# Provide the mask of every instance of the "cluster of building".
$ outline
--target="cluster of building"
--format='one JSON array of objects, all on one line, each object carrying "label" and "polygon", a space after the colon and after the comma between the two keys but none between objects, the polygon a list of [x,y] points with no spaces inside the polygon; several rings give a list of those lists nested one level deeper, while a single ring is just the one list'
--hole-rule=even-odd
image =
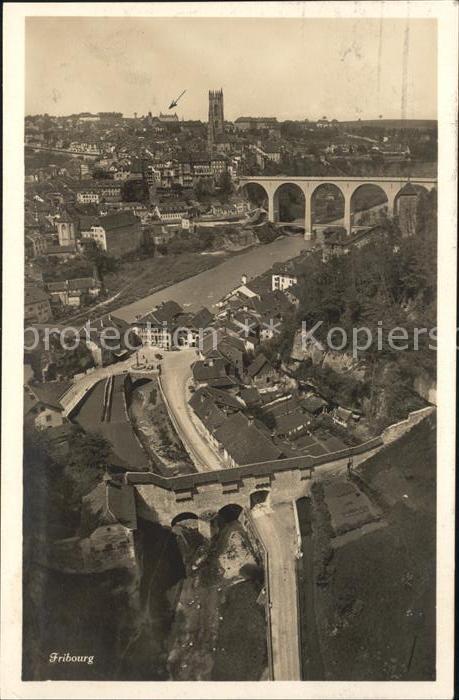
[{"label": "cluster of building", "polygon": [[86,277],[46,283],[45,288],[48,293],[51,307],[55,304],[79,308],[84,302],[86,296],[89,304],[93,299],[97,299],[101,290],[101,285],[99,280],[94,277]]},{"label": "cluster of building", "polygon": [[262,351],[262,343],[273,337],[299,300],[298,283],[302,271],[300,258],[283,265],[274,266],[269,280],[259,278],[250,284],[244,275],[241,283],[219,302],[216,315],[204,308],[196,313],[185,312],[175,301],[164,302],[148,314],[136,320],[131,326],[143,345],[154,346],[167,351],[187,347],[197,348],[197,358],[192,367],[192,393],[189,403],[195,414],[200,430],[218,453],[222,463],[229,467],[260,461],[276,460],[300,454],[322,455],[343,448],[343,442],[328,430],[321,429],[321,436],[314,435],[315,421],[326,412],[331,423],[347,426],[349,421],[360,418],[350,411],[330,404],[311,387],[299,388],[297,382],[272,364]]}]

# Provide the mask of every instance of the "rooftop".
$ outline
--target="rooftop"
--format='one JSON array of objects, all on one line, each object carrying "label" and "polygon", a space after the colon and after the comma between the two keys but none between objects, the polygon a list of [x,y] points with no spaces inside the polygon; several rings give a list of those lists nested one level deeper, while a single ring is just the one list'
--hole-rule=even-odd
[{"label": "rooftop", "polygon": [[101,525],[119,523],[128,528],[133,530],[137,528],[137,522],[134,489],[130,486],[105,479],[82,499],[81,529],[80,534],[84,536],[89,534]]},{"label": "rooftop", "polygon": [[153,310],[138,320],[139,323],[143,323],[164,324],[162,323],[171,324],[177,316],[184,313],[182,307],[174,301],[170,300],[161,304]]},{"label": "rooftop", "polygon": [[322,398],[318,396],[310,396],[303,399],[301,403],[304,408],[310,413],[315,413],[321,410],[328,405],[326,401]]},{"label": "rooftop", "polygon": [[247,370],[248,376],[252,377],[256,376],[267,363],[268,365],[268,361],[263,353],[259,353],[255,358]]},{"label": "rooftop", "polygon": [[259,430],[252,422],[251,424],[242,413],[238,412],[228,416],[222,426],[215,431],[215,437],[229,453],[236,463],[240,465],[249,463],[255,461],[277,460],[282,456],[282,452],[266,437]]},{"label": "rooftop", "polygon": [[242,122],[264,122],[277,123],[277,118],[275,117],[238,117],[235,121],[235,123]]},{"label": "rooftop", "polygon": [[60,400],[67,391],[72,386],[72,382],[47,382],[45,383],[37,383],[30,386],[37,399],[44,404],[60,410],[62,407]]},{"label": "rooftop", "polygon": [[218,358],[216,359],[195,361],[192,366],[193,377],[195,381],[201,382],[219,378],[226,376],[226,361]]},{"label": "rooftop", "polygon": [[99,218],[99,225],[103,227],[107,231],[115,230],[124,227],[136,225],[140,223],[140,219],[131,212],[122,212],[120,213],[107,215]]}]

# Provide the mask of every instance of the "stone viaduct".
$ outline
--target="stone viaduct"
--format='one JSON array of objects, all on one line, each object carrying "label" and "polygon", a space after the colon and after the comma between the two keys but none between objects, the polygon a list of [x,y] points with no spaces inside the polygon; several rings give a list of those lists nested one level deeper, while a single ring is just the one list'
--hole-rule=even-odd
[{"label": "stone viaduct", "polygon": [[297,499],[307,494],[315,468],[321,465],[330,464],[361,455],[364,459],[375,449],[383,444],[382,438],[378,437],[356,447],[352,447],[320,457],[304,456],[283,459],[272,462],[262,462],[235,467],[172,477],[164,477],[148,472],[129,472],[123,476],[126,483],[134,487],[136,492],[137,511],[139,516],[166,526],[171,526],[182,519],[193,518],[198,519],[198,528],[203,535],[209,538],[213,533],[214,520],[222,509],[228,506],[235,506],[241,509],[249,509],[256,503],[266,499],[273,505]]},{"label": "stone viaduct", "polygon": [[404,178],[400,177],[353,177],[349,176],[339,177],[293,176],[244,176],[239,178],[238,187],[240,189],[249,184],[257,184],[265,190],[268,200],[268,220],[276,223],[279,219],[279,198],[281,186],[288,184],[294,185],[303,193],[305,203],[304,226],[306,239],[310,239],[313,231],[312,208],[312,199],[318,188],[325,184],[334,186],[342,193],[344,200],[344,228],[349,236],[351,232],[351,207],[352,197],[359,188],[365,185],[375,185],[383,191],[387,199],[388,215],[392,216],[395,212],[396,199],[405,185],[409,182],[413,185],[429,190],[436,187],[437,181],[435,177]]}]

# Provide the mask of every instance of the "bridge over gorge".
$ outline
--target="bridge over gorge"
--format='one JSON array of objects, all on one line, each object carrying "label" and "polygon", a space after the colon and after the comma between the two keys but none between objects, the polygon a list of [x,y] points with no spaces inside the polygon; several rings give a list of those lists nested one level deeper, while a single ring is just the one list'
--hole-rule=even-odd
[{"label": "bridge over gorge", "polygon": [[430,406],[410,414],[408,418],[385,429],[382,434],[360,445],[322,456],[302,456],[171,477],[165,477],[149,472],[128,472],[113,479],[121,479],[135,493],[137,514],[144,519],[172,528],[181,521],[193,519],[202,535],[209,539],[217,530],[221,519],[226,520],[229,514],[240,515],[265,552],[263,557],[266,577],[268,642],[271,678],[278,680],[301,680],[300,676],[296,568],[300,537],[295,516],[295,501],[309,494],[315,470],[320,467],[320,472],[345,468],[350,456],[355,467],[371,456],[384,445],[396,440],[434,410]]},{"label": "bridge over gorge", "polygon": [[199,521],[199,528],[202,534],[208,537],[212,536],[212,522],[221,508],[233,504],[249,509],[260,500],[257,495],[261,492],[268,497],[271,505],[294,500],[304,496],[315,469],[320,466],[337,464],[352,457],[355,463],[359,458],[366,459],[375,450],[384,444],[383,437],[377,437],[357,446],[320,456],[305,455],[280,459],[275,461],[254,463],[231,468],[224,468],[170,477],[161,476],[151,472],[128,472],[123,476],[124,482],[136,488],[138,515],[167,526],[172,524],[173,520],[183,513],[193,513]]},{"label": "bridge over gorge", "polygon": [[382,438],[376,438],[364,444],[321,457],[303,456],[172,477],[167,478],[148,472],[129,472],[122,477],[125,483],[135,490],[137,515],[170,528],[183,521],[195,520],[200,533],[209,540],[217,530],[220,522],[240,516],[251,529],[265,554],[264,559],[266,582],[266,611],[270,674],[274,680],[301,680],[300,663],[300,651],[296,581],[296,557],[298,553],[294,501],[308,494],[315,468],[320,465],[344,466],[350,455],[354,455],[354,463],[369,456],[384,443]]},{"label": "bridge over gorge", "polygon": [[332,185],[341,193],[344,203],[344,210],[343,225],[348,235],[350,235],[352,227],[351,205],[353,197],[359,188],[368,185],[380,188],[387,200],[386,204],[389,216],[393,216],[396,210],[397,198],[408,182],[415,187],[430,190],[436,187],[438,180],[434,177],[412,177],[408,178],[400,177],[360,177],[342,176],[332,177],[300,176],[241,176],[238,181],[239,190],[251,184],[258,185],[264,189],[268,202],[268,219],[272,222],[279,222],[279,202],[282,186],[287,185],[292,185],[299,189],[304,195],[304,224],[305,238],[310,240],[313,230],[313,199],[319,189],[324,185]]}]

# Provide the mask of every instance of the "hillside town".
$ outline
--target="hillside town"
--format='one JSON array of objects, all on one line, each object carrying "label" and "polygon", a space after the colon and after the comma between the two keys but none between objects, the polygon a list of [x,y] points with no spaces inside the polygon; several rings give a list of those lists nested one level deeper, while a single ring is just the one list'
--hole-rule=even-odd
[{"label": "hillside town", "polygon": [[[411,171],[432,173],[435,156],[435,128],[428,123],[420,129],[378,128],[366,123],[343,124],[323,118],[313,122],[278,122],[277,118],[239,117],[232,124],[223,119],[223,92],[215,92],[221,104],[222,119],[209,130],[205,123],[179,120],[176,114],[124,117],[120,113],[80,114],[67,117],[34,116],[25,118],[26,165],[25,172],[25,234],[27,299],[25,320],[38,322],[65,317],[79,308],[89,308],[111,291],[103,288],[101,269],[116,264],[122,269],[125,259],[134,256],[167,256],[184,244],[193,250],[211,249],[227,231],[233,236],[234,247],[244,247],[251,239],[252,227],[264,222],[266,202],[256,185],[239,188],[240,176],[329,174],[362,172],[388,174],[406,172],[408,182]],[[339,227],[332,225],[342,214],[339,192],[325,184],[317,193],[314,204],[319,233],[329,232],[324,244],[324,256],[343,253],[349,243],[341,237]],[[384,213],[384,196],[372,189],[356,203],[360,243]],[[417,192],[409,186],[399,204],[399,217],[403,229],[412,236]],[[289,188],[280,203],[282,220],[295,222],[302,209],[296,192]]]},{"label": "hillside town", "polygon": [[[47,451],[58,461],[88,445],[96,458],[102,449],[104,472],[88,473],[90,490],[75,473],[72,479],[81,497],[76,534],[59,538],[39,556],[48,568],[69,573],[108,574],[121,568],[136,576],[138,517],[133,488],[129,485],[132,473],[184,479],[178,500],[195,499],[186,479],[211,469],[229,470],[224,494],[239,490],[238,473],[325,464],[345,458],[349,475],[360,459],[391,440],[400,419],[410,427],[429,414],[435,399],[435,374],[428,353],[414,378],[390,359],[375,364],[365,349],[327,349],[324,334],[304,340],[304,323],[315,318],[326,296],[333,297],[333,282],[311,307],[311,282],[320,289],[329,274],[338,275],[379,266],[380,255],[404,259],[416,245],[426,220],[434,215],[435,194],[412,182],[413,169],[431,172],[435,132],[430,125],[417,127],[414,142],[411,129],[339,124],[337,120],[280,124],[275,118],[241,117],[231,124],[224,120],[222,91],[209,91],[209,124],[182,122],[173,114],[125,118],[120,114],[80,114],[65,118],[26,118],[25,244],[26,248],[24,426],[46,437]],[[310,169],[325,179],[312,196],[311,231],[304,216],[305,200],[292,183],[279,187],[277,219],[272,220],[269,197],[256,177],[308,175]],[[351,232],[344,227],[345,205],[340,189],[325,180],[345,172],[370,173],[369,184],[356,189],[351,202]],[[379,510],[358,491],[346,488],[341,496],[350,504],[360,495],[359,518],[335,527],[337,534],[380,521]],[[390,208],[386,192],[371,182],[373,173],[408,173],[397,183],[398,193]],[[292,254],[263,260],[263,251],[275,245],[293,246]],[[381,374],[383,405],[372,393],[369,372]],[[77,345],[61,347],[69,325],[77,335]],[[263,504],[267,491],[259,491],[250,502]],[[399,374],[399,393],[394,395],[393,373]],[[334,513],[332,491],[326,491],[330,513]],[[179,275],[173,271],[178,259],[186,261]],[[415,154],[420,142],[425,146],[420,162]],[[253,267],[252,250],[261,266]],[[209,277],[217,270],[219,285]]]}]

